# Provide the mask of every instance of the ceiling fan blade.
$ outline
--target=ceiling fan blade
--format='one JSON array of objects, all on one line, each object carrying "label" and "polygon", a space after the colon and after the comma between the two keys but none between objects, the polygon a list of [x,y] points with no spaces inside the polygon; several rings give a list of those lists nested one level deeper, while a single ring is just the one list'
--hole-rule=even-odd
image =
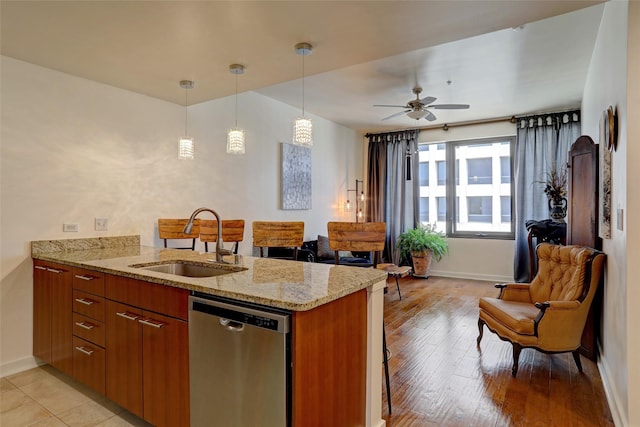
[{"label": "ceiling fan blade", "polygon": [[430,96],[428,96],[418,100],[420,101],[420,102],[426,105],[427,105],[437,100],[437,98]]},{"label": "ceiling fan blade", "polygon": [[405,108],[409,108],[405,105],[393,105],[379,104],[375,104],[374,107],[392,107]]},{"label": "ceiling fan blade", "polygon": [[436,116],[432,113],[430,111],[424,110],[428,113],[427,114],[425,117],[426,120],[430,121],[434,121],[436,120]]},{"label": "ceiling fan blade", "polygon": [[386,117],[381,119],[382,120],[384,121],[407,113],[408,112],[412,110],[405,110],[403,111],[398,112]]},{"label": "ceiling fan blade", "polygon": [[436,105],[429,105],[428,108],[441,109],[468,109],[470,106],[467,104],[438,104]]}]

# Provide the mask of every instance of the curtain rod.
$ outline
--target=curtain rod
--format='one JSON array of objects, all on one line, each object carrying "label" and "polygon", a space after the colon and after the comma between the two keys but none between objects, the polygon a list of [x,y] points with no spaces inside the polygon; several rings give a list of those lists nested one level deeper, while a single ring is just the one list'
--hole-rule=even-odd
[{"label": "curtain rod", "polygon": [[421,131],[424,130],[442,129],[446,131],[447,130],[452,127],[459,127],[480,124],[485,124],[509,121],[515,124],[516,122],[516,116],[507,116],[498,118],[475,120],[462,122],[452,123],[451,124],[445,123],[441,125],[436,125],[426,126],[415,128],[411,128],[395,130],[388,131],[375,133],[366,133],[365,137],[387,133],[390,133],[417,129]]}]

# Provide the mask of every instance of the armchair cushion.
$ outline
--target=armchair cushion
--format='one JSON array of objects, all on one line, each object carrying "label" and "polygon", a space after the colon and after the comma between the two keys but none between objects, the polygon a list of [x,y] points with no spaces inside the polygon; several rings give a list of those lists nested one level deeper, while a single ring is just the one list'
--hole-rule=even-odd
[{"label": "armchair cushion", "polygon": [[482,297],[479,303],[481,310],[485,310],[488,316],[492,317],[493,321],[501,323],[514,332],[518,334],[527,335],[534,335],[534,322],[540,311],[535,305],[529,303],[509,301],[505,301],[501,299],[488,298]]}]

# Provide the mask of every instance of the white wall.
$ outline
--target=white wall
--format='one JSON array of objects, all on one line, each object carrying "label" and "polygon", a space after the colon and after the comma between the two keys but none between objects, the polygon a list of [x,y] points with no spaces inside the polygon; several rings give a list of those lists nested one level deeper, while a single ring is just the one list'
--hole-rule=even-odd
[{"label": "white wall", "polygon": [[[449,239],[450,254],[431,267],[431,273],[434,275],[506,282],[513,281],[514,261],[514,240],[474,239]],[[424,143],[465,140],[499,136],[512,136],[516,134],[515,124],[507,122],[473,125],[458,127],[451,127],[446,131],[439,129],[424,130],[420,132],[419,142]]]},{"label": "white wall", "polygon": [[[0,57],[2,70],[1,193],[0,373],[4,375],[32,366],[32,267],[29,242],[33,240],[140,234],[142,244],[160,246],[156,226],[157,217],[186,217],[196,208],[204,206],[217,210],[223,218],[245,218],[245,236],[240,252],[251,254],[251,221],[256,220],[305,220],[305,238],[310,239],[325,231],[328,220],[350,220],[336,208],[346,196],[346,184],[361,174],[362,139],[354,131],[313,116],[315,145],[312,150],[312,209],[304,211],[279,211],[280,142],[291,140],[291,120],[300,114],[299,110],[254,93],[239,94],[239,124],[247,130],[247,155],[237,157],[226,154],[226,130],[233,125],[234,98],[230,97],[189,107],[189,133],[196,138],[196,159],[192,161],[177,160],[177,139],[184,131],[184,107],[36,66],[6,57]],[[97,232],[93,230],[94,217],[109,218],[109,232]],[[79,223],[80,233],[62,233],[62,222]]]},{"label": "white wall", "polygon": [[[599,365],[616,425],[640,426],[640,410],[637,404],[640,400],[640,377],[637,358],[640,350],[637,327],[640,322],[640,312],[637,308],[640,298],[637,282],[640,272],[640,267],[636,261],[640,243],[640,230],[633,220],[628,222],[627,218],[636,218],[640,212],[638,201],[640,197],[640,171],[637,166],[640,162],[640,125],[629,118],[638,116],[640,109],[638,105],[638,77],[640,70],[638,63],[638,52],[640,45],[638,38],[639,11],[640,5],[634,2],[613,1],[606,4],[586,82],[582,106],[582,131],[595,141],[599,141],[599,122],[604,110],[610,105],[617,109],[619,126],[618,149],[612,154],[612,239],[603,239],[603,249],[607,256],[605,280],[602,332],[603,340]],[[618,208],[624,210],[623,223],[619,225],[615,213]]]}]

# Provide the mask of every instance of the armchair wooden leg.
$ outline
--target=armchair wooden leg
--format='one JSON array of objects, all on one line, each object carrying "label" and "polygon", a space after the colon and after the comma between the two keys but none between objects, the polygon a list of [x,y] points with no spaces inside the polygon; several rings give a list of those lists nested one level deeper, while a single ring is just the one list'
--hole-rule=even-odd
[{"label": "armchair wooden leg", "polygon": [[481,319],[478,320],[479,335],[477,339],[477,346],[479,346],[482,338],[483,336],[483,329],[484,321]]},{"label": "armchair wooden leg", "polygon": [[512,376],[515,377],[517,373],[518,369],[519,358],[522,348],[523,347],[518,344],[514,343],[512,343],[513,347],[513,359]]},{"label": "armchair wooden leg", "polygon": [[576,350],[572,352],[573,357],[579,372],[583,372],[583,371],[580,358],[579,350]]}]

